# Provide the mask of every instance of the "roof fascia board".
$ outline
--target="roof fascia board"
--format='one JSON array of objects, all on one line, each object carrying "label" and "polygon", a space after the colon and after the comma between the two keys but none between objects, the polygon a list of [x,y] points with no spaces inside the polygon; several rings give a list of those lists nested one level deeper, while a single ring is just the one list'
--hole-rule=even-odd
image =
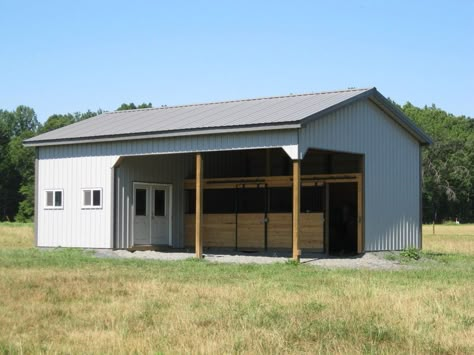
[{"label": "roof fascia board", "polygon": [[151,139],[158,138],[171,138],[193,136],[216,134],[244,133],[279,130],[292,130],[301,128],[301,124],[297,123],[291,123],[293,124],[264,125],[228,128],[206,129],[198,129],[191,130],[166,132],[146,134],[128,135],[89,137],[79,138],[36,141],[32,138],[34,140],[27,140],[23,141],[23,144],[28,147],[54,146],[59,145],[98,143],[123,141]]}]

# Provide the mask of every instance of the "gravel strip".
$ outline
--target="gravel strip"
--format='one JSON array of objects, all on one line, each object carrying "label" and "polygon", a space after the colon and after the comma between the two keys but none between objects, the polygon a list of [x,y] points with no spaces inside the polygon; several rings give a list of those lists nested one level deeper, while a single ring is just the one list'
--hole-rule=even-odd
[{"label": "gravel strip", "polygon": [[[316,253],[308,257],[301,258],[301,263],[314,266],[330,269],[342,268],[353,269],[388,270],[398,270],[410,268],[396,261],[385,259],[385,252],[376,253],[373,252],[351,257],[329,257],[325,255]],[[275,253],[273,255],[264,253],[260,254],[226,253],[204,253],[204,259],[210,262],[222,263],[245,264],[260,264],[283,263],[289,261],[289,254],[284,255]],[[136,259],[159,260],[173,261],[174,260],[185,260],[194,257],[194,253],[188,252],[170,252],[148,251],[138,251],[132,252],[125,250],[110,250],[102,249],[100,250],[95,250],[95,256],[105,258],[119,258]]]},{"label": "gravel strip", "polygon": [[408,266],[400,264],[398,261],[384,259],[385,253],[377,253],[371,252],[353,257],[342,258],[338,257],[323,257],[315,259],[311,259],[306,262],[310,265],[317,266],[330,269],[335,268],[362,269],[381,270],[400,270],[409,268]]}]

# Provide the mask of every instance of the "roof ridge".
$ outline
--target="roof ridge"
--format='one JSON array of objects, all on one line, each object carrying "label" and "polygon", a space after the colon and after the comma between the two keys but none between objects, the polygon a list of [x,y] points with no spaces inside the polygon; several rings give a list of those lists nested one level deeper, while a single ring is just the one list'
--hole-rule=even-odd
[{"label": "roof ridge", "polygon": [[210,105],[231,103],[244,102],[263,100],[279,99],[281,98],[296,97],[328,94],[350,92],[360,91],[361,92],[370,90],[376,87],[372,87],[370,88],[355,88],[340,90],[326,91],[306,93],[274,96],[261,97],[244,99],[230,100],[219,101],[199,103],[178,105],[168,106],[164,105],[160,107],[155,107],[139,109],[123,110],[118,111],[118,110],[106,112],[106,114],[118,114],[127,112],[131,112],[148,111],[187,107],[204,106]]}]

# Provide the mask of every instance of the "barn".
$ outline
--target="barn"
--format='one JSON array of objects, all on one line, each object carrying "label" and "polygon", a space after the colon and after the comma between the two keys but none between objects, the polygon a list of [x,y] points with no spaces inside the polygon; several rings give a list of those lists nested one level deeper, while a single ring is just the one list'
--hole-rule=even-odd
[{"label": "barn", "polygon": [[68,247],[130,249],[137,248],[190,249],[200,258],[204,250],[213,248],[232,251],[290,251],[296,260],[305,252],[353,254],[369,251],[398,250],[409,247],[421,247],[421,147],[431,143],[430,138],[375,88],[369,88],[304,94],[123,111],[110,112],[25,140],[24,145],[36,148],[35,238],[37,247]]}]

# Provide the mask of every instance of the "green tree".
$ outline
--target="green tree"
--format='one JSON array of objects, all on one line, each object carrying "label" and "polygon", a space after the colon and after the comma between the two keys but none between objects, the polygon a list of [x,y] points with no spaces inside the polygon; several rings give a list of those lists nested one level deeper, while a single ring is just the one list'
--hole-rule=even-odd
[{"label": "green tree", "polygon": [[35,134],[40,126],[35,113],[33,109],[26,106],[18,106],[16,110],[11,112],[0,110],[0,173],[2,177],[0,185],[0,219],[12,220],[18,213],[21,204],[22,206],[22,212],[19,216],[19,220],[30,220],[33,214],[33,196],[32,189],[34,177],[34,150],[30,148],[25,148],[22,143],[23,139],[31,137]]},{"label": "green tree", "polygon": [[5,116],[7,126],[10,131],[10,136],[17,136],[21,134],[26,131],[36,132],[40,125],[37,119],[36,113],[32,108],[22,105],[18,106],[16,110]]},{"label": "green tree", "polygon": [[12,166],[21,178],[18,192],[21,198],[18,204],[18,211],[15,216],[15,220],[22,222],[31,221],[34,215],[34,186],[35,172],[34,168],[35,152],[33,148],[28,148],[23,145],[23,140],[33,137],[36,132],[29,131],[25,131],[21,134],[13,138],[9,143],[9,153]]},{"label": "green tree", "polygon": [[52,114],[46,121],[42,127],[39,133],[43,133],[63,127],[76,122],[76,121],[75,117],[71,114],[59,115],[61,114]]},{"label": "green tree", "polygon": [[143,103],[137,106],[133,102],[128,104],[124,103],[118,108],[117,107],[117,111],[127,110],[140,109],[148,108],[152,108],[152,104],[150,103]]},{"label": "green tree", "polygon": [[434,106],[421,108],[415,106],[408,102],[401,109],[432,137],[434,142],[432,146],[423,149],[423,206],[425,222],[436,221],[458,218],[465,222],[474,220],[474,120],[464,116],[454,116]]},{"label": "green tree", "polygon": [[49,117],[41,128],[39,132],[43,133],[63,127],[101,114],[104,112],[100,109],[96,111],[92,111],[88,110],[88,111],[84,113],[76,112],[73,114],[69,113],[67,114],[54,114]]}]

